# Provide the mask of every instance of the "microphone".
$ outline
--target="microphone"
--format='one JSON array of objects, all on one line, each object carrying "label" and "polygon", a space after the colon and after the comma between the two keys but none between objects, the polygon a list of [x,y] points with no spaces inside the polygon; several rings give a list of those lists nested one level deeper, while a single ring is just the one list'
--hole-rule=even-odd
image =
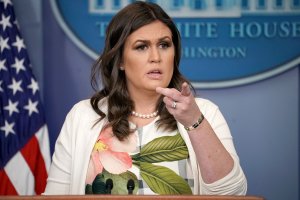
[{"label": "microphone", "polygon": [[111,194],[111,191],[113,187],[113,183],[112,178],[111,180],[110,178],[106,180],[106,184],[105,187],[106,185],[106,190],[107,194]]},{"label": "microphone", "polygon": [[135,184],[133,180],[131,179],[129,179],[127,183],[127,186],[128,194],[133,194],[133,191],[135,187]]}]

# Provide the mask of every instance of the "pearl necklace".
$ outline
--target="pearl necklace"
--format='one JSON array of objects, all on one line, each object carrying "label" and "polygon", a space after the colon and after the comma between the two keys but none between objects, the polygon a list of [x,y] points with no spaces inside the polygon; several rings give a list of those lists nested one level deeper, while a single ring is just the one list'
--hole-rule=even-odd
[{"label": "pearl necklace", "polygon": [[156,111],[152,113],[148,114],[141,114],[134,111],[131,112],[131,113],[133,116],[138,117],[144,119],[149,119],[157,116],[158,115],[158,111]]}]

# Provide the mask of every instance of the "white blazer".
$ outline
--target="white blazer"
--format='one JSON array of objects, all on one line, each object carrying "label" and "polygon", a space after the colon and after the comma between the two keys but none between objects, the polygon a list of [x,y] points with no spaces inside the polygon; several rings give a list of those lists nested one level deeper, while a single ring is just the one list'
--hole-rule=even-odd
[{"label": "white blazer", "polygon": [[[90,100],[84,100],[74,105],[68,114],[56,142],[53,156],[46,187],[44,195],[72,194],[76,194],[80,195],[85,194],[85,183],[87,171],[91,153],[94,145],[104,124],[108,121],[106,118],[97,123],[99,116],[92,108],[90,104]],[[194,179],[194,194],[203,195],[245,195],[247,190],[247,181],[240,165],[238,156],[234,147],[231,134],[227,124],[222,114],[217,106],[208,100],[196,97],[196,101],[203,114],[214,130],[221,142],[234,159],[234,166],[231,172],[221,179],[211,184],[207,184],[202,180],[199,166],[197,162],[195,153],[188,135],[182,124],[177,123],[178,129],[187,145],[189,152],[189,163],[192,167]],[[107,103],[105,98],[99,104],[100,108],[103,112],[107,112]]]}]

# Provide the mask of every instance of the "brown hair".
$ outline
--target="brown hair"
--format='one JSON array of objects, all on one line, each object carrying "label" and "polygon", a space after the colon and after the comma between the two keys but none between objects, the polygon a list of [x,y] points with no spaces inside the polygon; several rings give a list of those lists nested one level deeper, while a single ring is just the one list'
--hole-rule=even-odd
[{"label": "brown hair", "polygon": [[[101,55],[93,66],[91,76],[91,83],[94,90],[97,90],[99,77],[101,78],[103,89],[102,89],[94,94],[90,101],[91,104],[96,113],[100,115],[99,121],[103,119],[106,115],[103,111],[100,110],[98,105],[100,100],[107,96],[108,110],[107,115],[109,123],[112,128],[114,135],[120,140],[125,139],[132,131],[129,127],[128,117],[129,117],[134,107],[134,103],[131,99],[127,90],[125,75],[123,71],[119,70],[120,64],[122,60],[122,55],[125,42],[129,35],[136,30],[143,26],[158,20],[165,24],[172,31],[172,38],[175,48],[174,67],[173,76],[168,87],[180,90],[183,82],[187,82],[191,87],[191,84],[183,77],[179,71],[179,65],[181,54],[181,47],[180,34],[174,23],[158,4],[137,1],[127,6],[118,12],[112,19],[107,28],[106,33],[105,47]],[[166,130],[174,130],[177,128],[176,121],[172,115],[167,110],[163,102],[161,97],[157,103],[157,109],[161,119],[157,122],[158,126],[163,128]]]}]

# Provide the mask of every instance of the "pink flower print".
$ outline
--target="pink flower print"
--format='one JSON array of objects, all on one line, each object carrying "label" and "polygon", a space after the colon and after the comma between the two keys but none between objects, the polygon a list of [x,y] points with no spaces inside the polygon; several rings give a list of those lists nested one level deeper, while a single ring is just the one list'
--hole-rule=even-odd
[{"label": "pink flower print", "polygon": [[106,128],[106,129],[102,130],[94,147],[91,155],[91,159],[89,163],[86,183],[91,184],[97,175],[103,171],[103,167],[107,171],[113,174],[120,174],[127,171],[128,169],[132,167],[132,160],[128,152],[133,152],[136,148],[136,144],[137,140],[135,134],[131,134],[125,141],[120,141],[113,135],[111,126]]}]

